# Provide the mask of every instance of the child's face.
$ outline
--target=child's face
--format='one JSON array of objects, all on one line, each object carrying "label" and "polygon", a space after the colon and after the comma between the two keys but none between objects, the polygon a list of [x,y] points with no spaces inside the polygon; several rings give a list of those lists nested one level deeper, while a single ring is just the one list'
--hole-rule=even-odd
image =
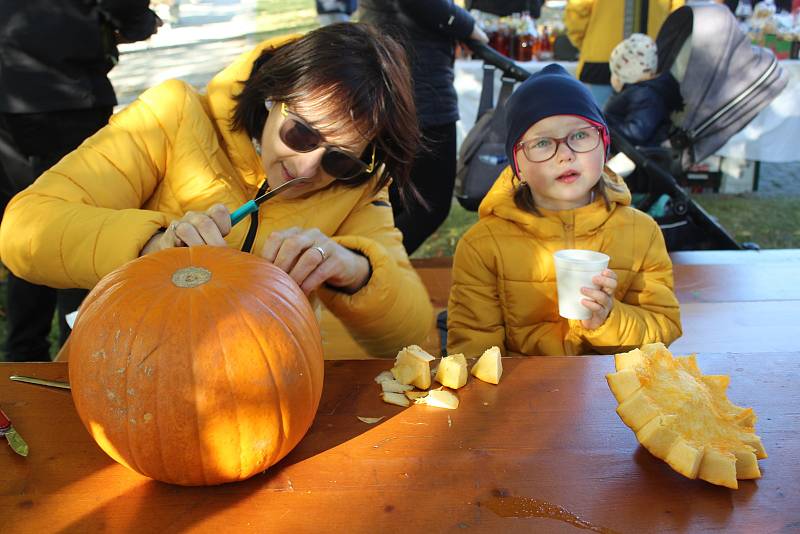
[{"label": "child's face", "polygon": [[[572,209],[586,205],[590,202],[592,189],[601,177],[604,161],[604,148],[601,135],[591,124],[576,116],[559,115],[545,118],[530,127],[517,145],[515,155],[520,179],[527,183],[531,190],[535,202],[538,207],[551,210],[561,210]],[[554,144],[557,144],[554,155],[545,161],[533,162],[529,159],[537,160],[546,157]],[[568,139],[573,148],[557,140]],[[575,149],[588,151],[576,152]]]},{"label": "child's face", "polygon": [[619,78],[613,73],[612,72],[610,79],[611,85],[614,91],[618,93],[622,90],[623,86],[623,85]]}]

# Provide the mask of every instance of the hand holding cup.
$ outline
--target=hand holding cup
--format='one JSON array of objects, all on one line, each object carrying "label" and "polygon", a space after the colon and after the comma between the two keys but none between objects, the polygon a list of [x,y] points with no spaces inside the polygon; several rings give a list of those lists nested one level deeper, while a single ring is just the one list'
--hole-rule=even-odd
[{"label": "hand holding cup", "polygon": [[607,268],[609,257],[603,253],[587,250],[568,249],[557,251],[554,255],[556,271],[559,313],[564,318],[582,320],[585,328],[594,329],[601,325],[607,317],[613,304],[613,293],[616,287],[616,274]]},{"label": "hand holding cup", "polygon": [[586,298],[581,300],[581,304],[591,311],[591,316],[587,320],[582,320],[582,324],[584,328],[591,330],[598,328],[604,323],[610,313],[613,306],[614,300],[613,296],[617,286],[617,276],[615,272],[609,269],[605,269],[598,275],[592,276],[592,281],[595,287],[582,287],[581,291]]}]

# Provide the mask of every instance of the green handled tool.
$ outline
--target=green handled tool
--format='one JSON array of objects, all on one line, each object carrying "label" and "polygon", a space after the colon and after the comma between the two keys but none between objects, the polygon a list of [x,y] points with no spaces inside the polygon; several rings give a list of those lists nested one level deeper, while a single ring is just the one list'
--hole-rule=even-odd
[{"label": "green handled tool", "polygon": [[257,211],[262,203],[286,189],[295,185],[307,182],[309,179],[305,177],[299,177],[288,181],[273,189],[247,202],[231,213],[231,226],[235,225],[245,218],[248,215]]}]

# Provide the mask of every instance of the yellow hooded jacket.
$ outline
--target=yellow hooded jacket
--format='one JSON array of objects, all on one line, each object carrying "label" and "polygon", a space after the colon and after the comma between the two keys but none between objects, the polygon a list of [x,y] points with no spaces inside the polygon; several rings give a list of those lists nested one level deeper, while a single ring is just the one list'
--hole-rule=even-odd
[{"label": "yellow hooded jacket", "polygon": [[[204,95],[183,82],[171,79],[143,93],[139,99],[111,118],[110,123],[58,163],[12,200],[3,218],[0,233],[0,255],[4,264],[15,274],[34,283],[60,288],[91,288],[108,272],[137,257],[151,235],[188,211],[203,211],[216,203],[223,203],[231,212],[255,196],[266,175],[249,137],[244,131],[231,131],[229,124],[235,100],[256,59],[264,48],[281,46],[295,36],[269,40],[241,57],[211,80]],[[334,184],[303,199],[286,199],[278,195],[261,206],[253,252],[258,253],[271,232],[291,227],[318,228],[341,245],[364,254],[369,259],[373,273],[367,285],[351,296],[323,287],[317,292],[320,299],[370,355],[394,355],[400,347],[423,340],[433,324],[433,311],[425,288],[410,264],[394,222],[386,188],[374,194],[375,181],[350,189]],[[226,239],[229,246],[241,248],[250,227],[249,218],[234,227]]]},{"label": "yellow hooded jacket", "polygon": [[[571,355],[595,353],[609,354],[657,341],[669,344],[681,335],[679,305],[673,290],[672,266],[660,229],[652,218],[630,206],[630,194],[622,180],[606,168],[604,180],[617,186],[607,188],[612,210],[607,210],[603,199],[599,198],[586,206],[572,210],[556,211],[541,210],[542,217],[520,210],[513,202],[512,170],[509,166],[499,177],[479,208],[480,219],[459,241],[454,258],[453,279],[448,308],[448,353],[463,353],[468,357],[479,355],[488,347],[496,345],[502,350],[530,355]],[[605,323],[595,330],[584,329],[580,321],[561,318],[558,314],[555,270],[552,254],[557,250],[573,248],[601,251],[610,256],[609,267],[619,276],[612,309]]]},{"label": "yellow hooded jacket", "polygon": [[[610,75],[608,64],[611,53],[615,46],[624,39],[624,25],[626,6],[628,2],[632,11],[634,32],[645,33],[655,39],[666,17],[673,11],[685,4],[684,0],[650,0],[646,2],[639,0],[568,0],[564,15],[564,21],[568,38],[580,52],[577,74],[578,78],[584,82],[598,84],[608,84]],[[642,12],[643,8],[647,8],[647,13]]]}]

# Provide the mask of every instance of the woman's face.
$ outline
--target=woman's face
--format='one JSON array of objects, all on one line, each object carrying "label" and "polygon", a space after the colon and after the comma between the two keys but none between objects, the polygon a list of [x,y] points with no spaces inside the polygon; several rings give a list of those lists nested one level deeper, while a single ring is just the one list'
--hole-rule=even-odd
[{"label": "woman's face", "polygon": [[587,122],[579,117],[566,115],[557,115],[540,120],[528,129],[517,144],[515,155],[519,176],[530,188],[536,205],[544,209],[555,210],[572,209],[586,205],[591,201],[591,191],[601,177],[604,161],[604,147],[601,138],[596,147],[586,152],[576,152],[564,142],[558,143],[554,155],[545,161],[531,162],[523,152],[522,144],[527,145],[529,153],[533,153],[535,159],[537,153],[545,157],[547,153],[546,146],[552,146],[554,139],[570,138],[570,142],[574,147],[590,146],[598,131]]},{"label": "woman's face", "polygon": [[[337,180],[323,170],[321,162],[328,146],[332,145],[359,158],[369,143],[360,134],[350,119],[332,120],[325,111],[325,106],[309,104],[298,105],[294,108],[286,106],[282,109],[281,102],[275,102],[271,107],[261,137],[261,158],[269,186],[273,189],[294,178],[304,177],[310,180],[292,187],[281,195],[285,198],[297,198],[321,190]],[[299,152],[290,148],[281,138],[281,128],[287,120],[291,121],[294,116],[318,132],[325,144],[307,152]]]}]

